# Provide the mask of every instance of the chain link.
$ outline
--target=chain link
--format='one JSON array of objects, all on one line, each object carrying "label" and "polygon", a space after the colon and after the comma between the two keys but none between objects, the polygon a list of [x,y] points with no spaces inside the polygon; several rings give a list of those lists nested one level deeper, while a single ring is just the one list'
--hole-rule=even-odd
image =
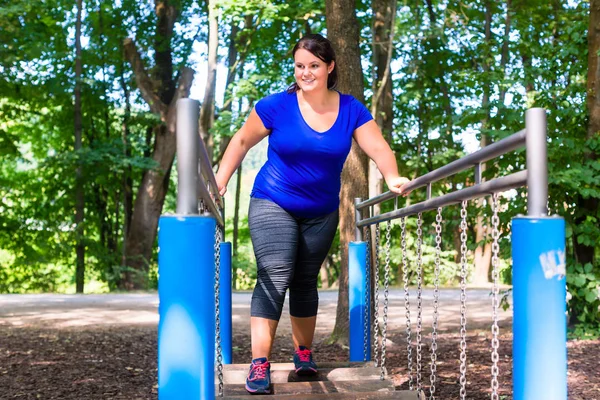
[{"label": "chain link", "polygon": [[437,337],[438,317],[439,295],[439,281],[441,258],[442,228],[442,209],[440,206],[437,210],[435,230],[436,232],[435,244],[436,242],[435,260],[434,283],[433,308],[433,318],[431,338],[431,364],[430,387],[430,400],[435,400],[437,363]]},{"label": "chain link", "polygon": [[411,332],[410,309],[410,299],[408,287],[409,282],[408,273],[408,259],[407,254],[406,231],[406,217],[401,217],[401,245],[402,249],[403,271],[404,292],[406,325],[407,355],[408,361],[409,383],[409,390],[413,391],[413,359],[412,355]]},{"label": "chain link", "polygon": [[207,207],[206,206],[203,199],[200,199],[199,204],[199,215],[201,215],[205,213]]},{"label": "chain link", "polygon": [[374,271],[374,337],[373,341],[374,345],[374,358],[376,366],[380,366],[379,359],[378,349],[379,343],[379,255],[380,233],[380,225],[376,224],[375,234]]},{"label": "chain link", "polygon": [[492,363],[491,374],[492,372],[491,389],[491,400],[499,400],[498,390],[499,386],[498,378],[499,372],[498,364],[499,358],[498,352],[499,344],[498,309],[499,303],[498,299],[499,291],[498,283],[499,279],[498,272],[499,248],[499,238],[500,236],[498,211],[499,207],[498,200],[498,194],[494,193],[492,197],[492,209],[493,213],[492,220],[492,236],[493,240],[492,247],[492,273],[493,285],[492,306],[493,310],[492,337],[492,353],[491,357]]},{"label": "chain link", "polygon": [[418,213],[417,226],[417,329],[416,335],[417,343],[417,392],[421,393],[423,381],[422,380],[422,279],[423,272],[422,269],[422,226],[423,222],[422,217],[422,213]]},{"label": "chain link", "polygon": [[461,214],[461,224],[460,222],[461,233],[460,237],[461,241],[461,302],[460,339],[461,337],[460,346],[461,353],[460,354],[460,396],[461,400],[466,400],[466,375],[467,365],[466,361],[467,357],[466,352],[466,289],[467,267],[467,202],[466,200],[462,202]]},{"label": "chain link", "polygon": [[387,225],[386,234],[385,259],[384,293],[383,322],[382,336],[381,353],[381,374],[380,379],[385,380],[386,345],[386,339],[388,320],[389,291],[390,272],[391,250],[391,221],[388,221]]},{"label": "chain link", "polygon": [[215,235],[215,283],[214,287],[215,291],[215,340],[216,350],[217,372],[219,381],[218,390],[218,396],[223,398],[223,363],[220,328],[220,246],[222,239],[222,233],[221,228],[217,224]]},{"label": "chain link", "polygon": [[370,355],[368,350],[369,346],[368,339],[368,334],[370,330],[370,324],[369,317],[371,304],[370,299],[370,275],[371,253],[371,231],[370,226],[366,226],[364,230],[364,238],[365,236],[367,250],[366,251],[366,283],[364,305],[365,303],[364,322],[364,361],[367,361],[369,355]]}]

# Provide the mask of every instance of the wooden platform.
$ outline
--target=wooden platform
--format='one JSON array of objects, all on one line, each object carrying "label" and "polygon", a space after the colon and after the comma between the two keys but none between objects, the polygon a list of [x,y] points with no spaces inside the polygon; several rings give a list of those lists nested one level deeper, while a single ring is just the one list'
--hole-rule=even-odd
[{"label": "wooden platform", "polygon": [[[224,365],[223,388],[224,399],[291,399],[298,400],[321,399],[343,399],[352,400],[385,399],[408,400],[424,400],[424,397],[418,397],[417,392],[407,391],[396,391],[392,382],[388,379],[380,380],[380,369],[373,363],[329,362],[331,363],[319,363],[319,373],[315,376],[298,376],[294,371],[294,367],[292,363],[271,364],[272,395],[251,395],[245,389],[245,380],[248,372],[249,364],[242,364]],[[216,379],[216,394],[218,391],[218,378]]]}]

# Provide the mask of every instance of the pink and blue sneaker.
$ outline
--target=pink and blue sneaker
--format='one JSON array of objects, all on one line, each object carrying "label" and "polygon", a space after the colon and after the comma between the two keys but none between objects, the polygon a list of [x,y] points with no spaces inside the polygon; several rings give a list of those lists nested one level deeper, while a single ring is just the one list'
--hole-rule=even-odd
[{"label": "pink and blue sneaker", "polygon": [[304,346],[300,346],[295,352],[293,358],[295,369],[296,374],[301,375],[316,375],[318,371],[317,366],[312,358],[312,351]]},{"label": "pink and blue sneaker", "polygon": [[271,394],[271,387],[270,364],[266,357],[253,359],[252,361],[247,378],[245,387],[248,392],[252,394]]}]

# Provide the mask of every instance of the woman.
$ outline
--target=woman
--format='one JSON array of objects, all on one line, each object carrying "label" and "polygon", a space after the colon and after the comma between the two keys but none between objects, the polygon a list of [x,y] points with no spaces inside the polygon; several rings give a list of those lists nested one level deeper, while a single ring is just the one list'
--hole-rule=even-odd
[{"label": "woman", "polygon": [[298,42],[293,50],[295,69],[295,82],[285,91],[264,98],[257,103],[243,126],[233,137],[224,155],[216,177],[220,192],[224,194],[229,180],[249,150],[265,137],[269,136],[268,159],[255,180],[249,208],[249,226],[257,262],[257,281],[251,301],[251,321],[252,361],[245,388],[252,393],[271,393],[270,366],[268,361],[287,290],[290,294],[289,303],[296,374],[317,374],[317,367],[312,358],[311,347],[314,334],[318,304],[317,279],[320,267],[328,252],[337,229],[341,171],[354,138],[367,155],[375,161],[390,190],[400,194],[403,185],[410,180],[399,176],[395,157],[369,112],[361,103],[351,96],[342,94],[334,90],[337,80],[335,55],[330,42],[320,35],[307,35]]}]

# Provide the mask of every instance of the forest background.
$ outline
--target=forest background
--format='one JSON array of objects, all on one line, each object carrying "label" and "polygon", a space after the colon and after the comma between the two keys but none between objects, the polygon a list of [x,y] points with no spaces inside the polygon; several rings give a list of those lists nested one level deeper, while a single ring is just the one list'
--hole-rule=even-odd
[{"label": "forest background", "polygon": [[[189,96],[201,100],[200,131],[216,170],[226,144],[258,99],[286,88],[293,80],[292,46],[308,32],[327,34],[337,51],[341,90],[365,101],[395,152],[401,174],[415,178],[524,128],[524,113],[530,107],[544,107],[548,112],[549,211],[567,219],[567,278],[571,327],[577,336],[593,335],[600,327],[599,297],[600,275],[600,159],[600,99],[596,91],[600,40],[600,6],[598,1],[562,0],[481,0],[349,1],[263,0],[199,2],[186,0],[120,1],[0,0],[0,293],[99,292],[157,288],[156,226],[160,214],[175,212],[176,169],[173,109],[176,99]],[[226,199],[227,239],[234,244],[234,284],[237,289],[251,289],[256,275],[247,223],[247,204],[252,181],[266,157],[266,140],[250,153],[230,183]],[[340,320],[347,295],[344,251],[354,213],[347,200],[386,190],[375,172],[355,148],[351,154],[342,192],[342,229],[321,271],[320,286],[340,288]],[[490,277],[491,241],[489,201],[483,199],[469,204],[469,281],[476,285],[487,285]],[[441,281],[451,287],[459,282],[460,239],[458,206],[444,209]],[[510,219],[526,212],[525,190],[514,190],[501,197],[501,279],[506,285],[511,283]],[[434,252],[434,212],[423,215],[425,284],[432,284]],[[504,156],[486,166],[483,177],[490,178],[524,168],[524,151]],[[408,218],[409,282],[416,284],[416,218]],[[400,226],[393,224],[392,284],[401,284]],[[471,183],[472,173],[463,173],[434,184],[434,193],[445,193]],[[424,200],[425,192],[417,191],[400,201],[400,206]],[[383,204],[383,212],[394,204]]]}]

